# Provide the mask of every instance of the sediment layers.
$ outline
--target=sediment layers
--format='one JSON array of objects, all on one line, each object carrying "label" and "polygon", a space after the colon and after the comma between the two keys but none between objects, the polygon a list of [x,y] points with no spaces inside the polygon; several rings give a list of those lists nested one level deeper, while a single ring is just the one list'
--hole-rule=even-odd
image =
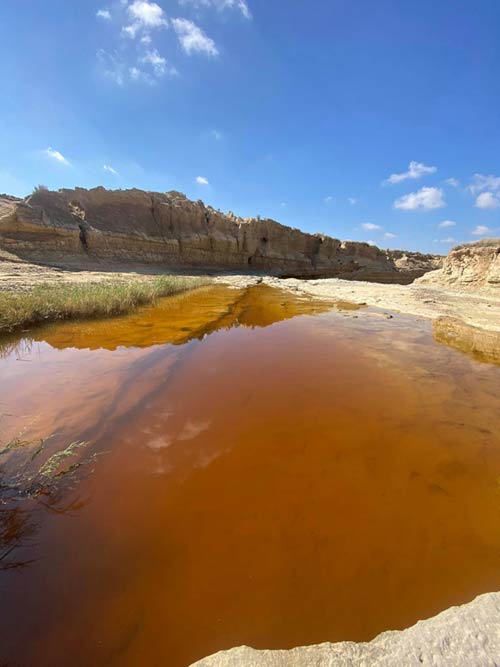
[{"label": "sediment layers", "polygon": [[94,262],[121,264],[133,263],[152,264],[166,269],[243,271],[262,272],[274,275],[304,277],[334,277],[392,283],[408,283],[441,265],[441,256],[399,251],[386,251],[365,243],[345,242],[323,235],[305,233],[269,219],[241,218],[218,211],[200,201],[191,201],[180,192],[156,193],[134,189],[109,191],[99,187],[89,190],[81,188],[52,191],[41,189],[23,200],[5,196],[0,197],[0,248],[25,259],[52,264],[88,264]]},{"label": "sediment layers", "polygon": [[500,239],[485,239],[476,242],[460,245],[452,249],[445,259],[441,268],[424,276],[419,282],[440,285],[444,287],[457,287],[461,289],[468,289],[477,291],[490,290],[500,291]]}]

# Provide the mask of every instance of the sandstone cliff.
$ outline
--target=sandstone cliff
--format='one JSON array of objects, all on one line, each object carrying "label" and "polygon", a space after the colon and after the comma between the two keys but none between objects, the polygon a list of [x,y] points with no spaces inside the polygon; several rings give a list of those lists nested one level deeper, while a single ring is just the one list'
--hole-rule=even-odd
[{"label": "sandstone cliff", "polygon": [[428,271],[440,267],[440,256],[382,250],[365,243],[345,242],[325,236],[308,234],[285,226],[273,220],[254,218],[244,219],[217,211],[200,201],[194,202],[177,192],[155,193],[135,189],[111,191],[98,187],[90,190],[81,188],[52,191],[41,189],[23,200],[5,196],[0,197],[0,248],[24,258],[45,263],[59,264],[96,262],[156,264],[168,269],[254,271],[283,276],[310,277],[336,277],[383,282],[408,283]]},{"label": "sandstone cliff", "polygon": [[453,248],[444,260],[442,268],[429,273],[419,280],[419,283],[471,289],[476,290],[500,290],[500,239],[487,239],[462,245]]}]

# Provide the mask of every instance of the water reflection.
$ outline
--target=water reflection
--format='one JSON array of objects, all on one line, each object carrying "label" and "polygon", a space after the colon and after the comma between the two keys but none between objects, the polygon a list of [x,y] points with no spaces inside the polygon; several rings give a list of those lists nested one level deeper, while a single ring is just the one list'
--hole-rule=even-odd
[{"label": "water reflection", "polygon": [[[236,290],[218,286],[166,299],[155,306],[143,308],[133,314],[108,320],[65,322],[38,327],[28,334],[4,335],[0,341],[0,357],[30,363],[37,360],[36,345],[41,342],[53,349],[115,350],[122,347],[146,348],[167,344],[182,345],[192,340],[199,340],[218,330],[241,326],[248,327],[262,327],[303,314],[316,314],[330,309],[333,304],[305,299],[264,286],[258,286],[250,290]],[[2,508],[0,515],[0,570],[17,569],[33,561],[16,556],[30,541],[36,531],[35,517],[42,507],[55,513],[69,515],[82,507],[80,502],[64,505],[64,494],[80,477],[82,467],[94,462],[97,454],[94,450],[85,455],[81,450],[89,445],[88,441],[66,443],[71,431],[58,415],[50,421],[63,432],[43,433],[33,431],[33,424],[22,423],[20,431],[6,440],[0,436],[0,501]],[[148,438],[147,445],[151,450],[159,450],[170,446],[174,442],[192,441],[210,426],[210,420],[200,421],[189,419],[177,433]],[[160,368],[165,366],[163,354],[151,357],[150,363]],[[135,393],[128,405],[143,405],[145,398]],[[98,392],[99,379],[95,378],[94,395],[105,397],[106,391]],[[126,406],[125,387],[121,385],[120,403]],[[144,371],[145,357],[139,359],[139,373]],[[73,416],[81,410],[69,401]],[[51,361],[46,361],[46,375],[50,375]],[[103,423],[101,437],[108,432],[108,425]],[[57,407],[65,412],[63,396]],[[54,406],[45,405],[44,411],[50,413]],[[0,420],[13,416],[0,413]],[[96,424],[100,423],[99,415],[94,414]],[[37,419],[32,413],[28,418],[33,422]],[[94,431],[93,444],[99,439]],[[110,404],[105,411],[110,414]]]},{"label": "water reflection", "polygon": [[265,285],[259,285],[249,289],[242,290],[219,286],[209,287],[165,299],[155,306],[143,308],[132,314],[107,320],[67,322],[36,329],[31,335],[33,341],[45,341],[55,348],[101,349],[114,350],[119,347],[147,347],[166,344],[182,345],[194,339],[201,340],[206,335],[219,330],[240,326],[253,327],[264,327],[299,315],[318,314],[327,311],[336,306],[336,302],[316,301],[278,290]]},{"label": "water reflection", "polygon": [[65,447],[53,449],[49,444],[50,438],[38,440],[24,440],[18,437],[2,445],[0,452],[0,571],[24,568],[35,561],[34,552],[35,545],[34,541],[41,512],[45,509],[56,514],[70,516],[85,505],[81,500],[67,500],[67,494],[76,486],[82,477],[82,470],[96,461],[97,453],[82,453],[88,443],[82,442],[74,442]]},{"label": "water reflection", "polygon": [[434,342],[429,325],[408,317],[343,317],[328,311],[332,304],[307,301],[260,286],[245,293],[218,287],[184,296],[125,318],[93,323],[69,323],[36,330],[1,361],[0,406],[2,503],[0,561],[18,570],[2,576],[2,654],[14,664],[63,667],[70,663],[131,667],[144,664],[184,667],[202,656],[238,643],[270,648],[346,639],[368,639],[381,630],[405,626],[499,585],[500,415],[498,409],[500,367],[477,363]]},{"label": "water reflection", "polygon": [[468,324],[457,318],[447,317],[440,317],[433,321],[433,331],[434,337],[438,342],[465,353],[480,361],[500,365],[500,331],[496,331],[481,329]]}]

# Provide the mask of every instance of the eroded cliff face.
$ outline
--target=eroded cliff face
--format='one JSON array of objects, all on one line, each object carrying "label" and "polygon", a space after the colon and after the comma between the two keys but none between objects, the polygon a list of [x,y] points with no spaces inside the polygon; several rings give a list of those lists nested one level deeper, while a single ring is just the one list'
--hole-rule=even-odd
[{"label": "eroded cliff face", "polygon": [[440,265],[441,257],[433,255],[385,251],[365,243],[347,242],[321,235],[307,234],[269,219],[239,218],[230,213],[224,214],[199,201],[191,201],[180,192],[156,193],[134,189],[109,191],[99,187],[89,190],[81,188],[54,191],[40,190],[23,200],[0,196],[0,247],[27,259],[48,263],[103,261],[119,264],[132,263],[153,264],[172,269],[201,270],[257,271],[282,276],[311,277],[335,277],[384,282],[407,283]]},{"label": "eroded cliff face", "polygon": [[419,282],[427,284],[437,284],[442,286],[457,287],[462,289],[485,290],[490,290],[500,291],[500,239],[487,239],[462,245],[453,248],[444,260],[442,268],[424,276]]}]

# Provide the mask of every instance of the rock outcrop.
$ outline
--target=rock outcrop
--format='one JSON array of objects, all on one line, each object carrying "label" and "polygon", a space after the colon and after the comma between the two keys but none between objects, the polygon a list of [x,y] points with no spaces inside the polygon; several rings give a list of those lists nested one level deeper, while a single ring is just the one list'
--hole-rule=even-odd
[{"label": "rock outcrop", "polygon": [[452,249],[445,259],[441,268],[426,275],[418,281],[424,284],[435,284],[443,286],[456,287],[461,289],[486,290],[500,290],[500,239],[485,239],[476,242],[460,245]]},{"label": "rock outcrop", "polygon": [[191,201],[180,192],[156,193],[134,189],[109,191],[99,187],[89,190],[81,188],[52,191],[40,189],[24,200],[0,196],[0,248],[26,259],[55,264],[102,262],[120,264],[130,263],[153,264],[169,269],[251,271],[283,276],[310,277],[336,277],[383,282],[409,283],[427,271],[438,268],[441,262],[440,256],[382,250],[366,243],[345,242],[326,236],[309,234],[285,226],[273,220],[254,218],[244,219],[217,211],[199,201]]},{"label": "rock outcrop", "polygon": [[382,633],[369,643],[340,642],[333,644],[329,643],[286,650],[257,650],[247,647],[240,647],[218,653],[195,663],[192,667],[394,667],[419,667],[423,665],[438,667],[498,667],[500,663],[500,593],[490,593],[478,597],[470,603],[459,607],[453,607],[428,620],[422,621],[404,631],[391,631]]}]

